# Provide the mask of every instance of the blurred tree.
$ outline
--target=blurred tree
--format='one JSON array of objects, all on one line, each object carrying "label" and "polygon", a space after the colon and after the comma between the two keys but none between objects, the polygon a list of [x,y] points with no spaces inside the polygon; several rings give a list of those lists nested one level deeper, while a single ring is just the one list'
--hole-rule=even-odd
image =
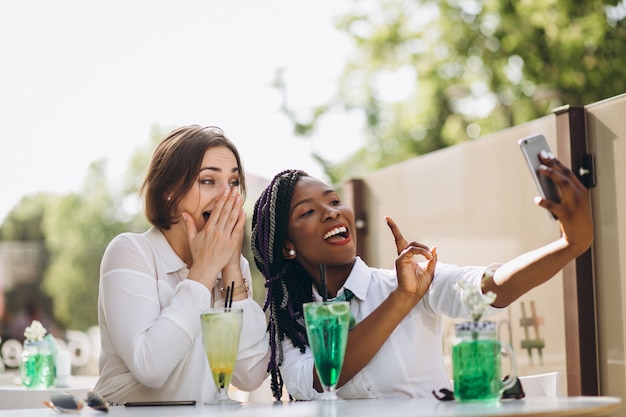
[{"label": "blurred tree", "polygon": [[513,1],[507,0],[385,0],[381,1],[355,1],[352,12],[340,19],[337,27],[351,37],[356,50],[346,65],[338,86],[336,98],[315,106],[302,118],[289,106],[283,76],[279,71],[274,86],[283,92],[283,110],[293,123],[295,134],[309,136],[321,118],[331,110],[359,111],[365,116],[367,133],[365,146],[344,162],[335,166],[321,161],[331,179],[336,180],[396,163],[402,160],[547,115],[551,110],[564,104],[585,105],[626,92],[626,80],[623,69],[626,65],[626,0],[592,0],[585,1],[535,0]]},{"label": "blurred tree", "polygon": [[38,193],[24,196],[6,217],[0,229],[0,240],[7,241],[35,241],[44,242],[45,238],[41,226],[46,207],[53,203],[60,196],[50,193]]},{"label": "blurred tree", "polygon": [[106,245],[113,237],[126,229],[125,223],[120,220],[120,208],[107,186],[104,161],[91,163],[82,193],[71,193],[62,197],[49,207],[43,222],[43,230],[52,259],[44,275],[43,289],[54,299],[54,318],[68,328],[84,330],[97,323],[97,304],[99,277],[99,264]]},{"label": "blurred tree", "polygon": [[46,208],[57,200],[60,196],[47,193],[39,193],[31,195],[24,196],[6,217],[0,229],[0,251],[0,261],[5,275],[3,285],[7,286],[4,296],[5,304],[0,310],[0,337],[22,340],[24,328],[29,324],[29,320],[38,319],[47,325],[50,331],[55,330],[50,326],[51,321],[46,319],[52,317],[52,299],[39,290],[43,273],[48,266],[49,256],[43,231],[41,225],[46,212]]},{"label": "blurred tree", "polygon": [[106,247],[113,237],[124,231],[142,232],[149,226],[140,209],[138,192],[146,167],[157,142],[164,135],[164,128],[154,124],[151,129],[148,144],[136,150],[131,160],[121,188],[117,190],[108,182],[105,170],[107,164],[104,160],[93,162],[90,166],[81,192],[62,195],[42,193],[26,196],[19,203],[8,215],[0,228],[0,240],[9,241],[39,242],[42,254],[37,270],[37,277],[27,283],[20,284],[8,294],[10,301],[7,306],[14,314],[22,308],[19,299],[32,298],[46,307],[46,314],[53,313],[54,319],[63,327],[82,330],[97,324],[97,303],[100,261]]}]

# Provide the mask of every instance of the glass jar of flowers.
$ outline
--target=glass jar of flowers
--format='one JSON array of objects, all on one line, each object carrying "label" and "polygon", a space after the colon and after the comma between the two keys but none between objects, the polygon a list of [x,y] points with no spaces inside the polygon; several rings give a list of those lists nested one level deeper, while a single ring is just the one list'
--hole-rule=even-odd
[{"label": "glass jar of flowers", "polygon": [[47,331],[43,325],[38,320],[33,320],[30,326],[27,327],[24,332],[25,339],[19,365],[21,382],[24,387],[34,389],[43,389],[51,387],[54,383],[55,379],[55,364],[54,355],[49,341],[45,338]]},{"label": "glass jar of flowers", "polygon": [[[516,363],[513,349],[509,344],[498,342],[496,334],[496,322],[480,320],[488,307],[495,300],[496,296],[493,292],[483,293],[481,288],[467,281],[462,280],[457,283],[455,287],[460,294],[461,301],[467,305],[473,320],[456,324],[456,340],[452,349],[452,356],[454,391],[455,399],[466,402],[493,402],[499,400],[504,390],[512,387],[516,381]],[[511,362],[511,375],[502,381],[501,358],[503,350],[508,351]]]}]

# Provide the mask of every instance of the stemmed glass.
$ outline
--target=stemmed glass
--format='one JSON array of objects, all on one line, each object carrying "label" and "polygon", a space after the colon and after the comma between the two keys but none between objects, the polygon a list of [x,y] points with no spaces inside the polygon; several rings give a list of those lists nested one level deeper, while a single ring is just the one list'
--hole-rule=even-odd
[{"label": "stemmed glass", "polygon": [[325,301],[323,302],[312,302],[303,304],[306,331],[309,343],[314,359],[317,374],[324,390],[321,400],[338,400],[335,390],[339,379],[344,359],[350,320],[349,301],[337,301],[333,302]]},{"label": "stemmed glass", "polygon": [[239,348],[240,335],[242,327],[243,312],[242,308],[232,308],[224,307],[220,308],[205,309],[201,313],[201,318],[203,341],[208,361],[215,384],[218,390],[216,399],[205,404],[240,404],[229,397],[228,391]]}]

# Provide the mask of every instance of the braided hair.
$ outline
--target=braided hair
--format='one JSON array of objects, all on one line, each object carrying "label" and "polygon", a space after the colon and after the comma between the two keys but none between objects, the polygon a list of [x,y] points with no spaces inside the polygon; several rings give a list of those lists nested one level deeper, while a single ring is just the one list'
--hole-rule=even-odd
[{"label": "braided hair", "polygon": [[277,174],[255,203],[252,224],[251,247],[256,265],[265,278],[266,296],[263,308],[264,312],[269,308],[269,318],[268,329],[270,341],[271,355],[268,370],[271,374],[271,387],[273,395],[278,401],[282,396],[283,380],[279,370],[283,358],[282,341],[287,337],[303,354],[308,344],[302,310],[302,304],[313,300],[312,279],[295,259],[284,259],[283,250],[286,242],[291,201],[297,181],[302,177],[310,175],[300,170],[286,170]]}]

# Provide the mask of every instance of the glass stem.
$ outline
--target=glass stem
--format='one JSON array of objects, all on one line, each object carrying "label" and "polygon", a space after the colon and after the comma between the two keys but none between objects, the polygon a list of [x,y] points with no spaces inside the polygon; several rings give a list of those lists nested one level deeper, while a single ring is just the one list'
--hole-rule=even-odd
[{"label": "glass stem", "polygon": [[220,387],[218,391],[218,396],[217,394],[218,400],[226,400],[229,398],[228,395],[227,389],[224,387]]}]

